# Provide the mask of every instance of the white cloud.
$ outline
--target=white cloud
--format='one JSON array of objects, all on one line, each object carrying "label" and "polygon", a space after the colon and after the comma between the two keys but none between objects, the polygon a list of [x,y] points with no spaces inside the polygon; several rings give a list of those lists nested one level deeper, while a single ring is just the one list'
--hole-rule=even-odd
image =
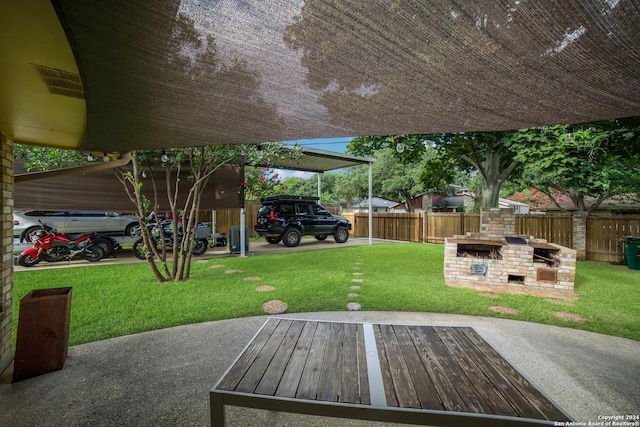
[{"label": "white cloud", "polygon": [[295,177],[304,179],[308,179],[316,174],[311,172],[297,171],[278,169],[271,169],[276,173],[277,173],[280,179],[283,180],[290,177]]}]

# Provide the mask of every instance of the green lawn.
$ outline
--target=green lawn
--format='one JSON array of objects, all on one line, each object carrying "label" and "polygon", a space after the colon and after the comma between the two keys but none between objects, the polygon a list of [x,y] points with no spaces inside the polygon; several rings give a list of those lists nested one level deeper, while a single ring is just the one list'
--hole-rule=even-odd
[{"label": "green lawn", "polygon": [[[193,263],[191,279],[185,282],[160,284],[154,281],[146,264],[110,265],[75,268],[17,272],[14,276],[14,329],[17,325],[20,298],[32,289],[73,286],[70,345],[184,324],[229,318],[262,315],[261,304],[273,298],[288,303],[288,313],[322,311],[346,311],[348,302],[357,302],[366,310],[437,312],[507,318],[575,328],[640,340],[640,271],[633,271],[624,266],[592,262],[578,262],[575,290],[581,297],[570,306],[532,296],[501,295],[496,298],[480,295],[474,291],[447,287],[443,278],[443,245],[390,243],[383,244],[255,256],[219,258]],[[561,320],[553,312],[563,312],[578,315],[588,319],[585,323]],[[503,306],[518,310],[516,315],[499,314],[490,310],[489,306]],[[255,286],[271,285],[276,289],[269,292],[256,292]],[[260,280],[244,280],[257,275]],[[358,297],[349,297],[348,293],[358,293]],[[350,289],[355,285],[361,285],[359,290]],[[227,270],[242,270],[232,274]],[[352,282],[361,277],[362,283]],[[217,264],[224,264],[219,268],[212,268]]]}]

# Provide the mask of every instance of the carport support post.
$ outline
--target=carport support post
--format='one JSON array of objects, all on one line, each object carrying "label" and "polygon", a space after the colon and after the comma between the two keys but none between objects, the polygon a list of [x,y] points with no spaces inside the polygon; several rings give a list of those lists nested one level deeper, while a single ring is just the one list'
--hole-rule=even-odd
[{"label": "carport support post", "polygon": [[373,208],[372,201],[372,167],[373,163],[369,161],[368,182],[368,193],[369,197],[368,216],[368,235],[369,245],[372,245],[372,229],[373,225],[372,212]]},{"label": "carport support post", "polygon": [[321,176],[319,172],[317,174],[317,193],[318,199],[321,203]]},{"label": "carport support post", "polygon": [[245,231],[245,215],[246,211],[245,207],[242,207],[240,213],[240,257],[246,257],[245,250],[245,244],[247,237]]}]

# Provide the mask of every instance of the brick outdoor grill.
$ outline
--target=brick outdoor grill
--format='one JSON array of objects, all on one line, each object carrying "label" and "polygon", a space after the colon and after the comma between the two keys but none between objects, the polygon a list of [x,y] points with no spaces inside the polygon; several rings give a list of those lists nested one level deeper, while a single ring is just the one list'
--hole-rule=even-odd
[{"label": "brick outdoor grill", "polygon": [[481,212],[480,232],[454,236],[445,240],[445,259],[444,264],[445,280],[448,285],[470,285],[507,286],[550,289],[573,291],[575,278],[576,258],[576,251],[572,249],[529,236],[515,234],[515,216],[511,209],[486,209]]}]

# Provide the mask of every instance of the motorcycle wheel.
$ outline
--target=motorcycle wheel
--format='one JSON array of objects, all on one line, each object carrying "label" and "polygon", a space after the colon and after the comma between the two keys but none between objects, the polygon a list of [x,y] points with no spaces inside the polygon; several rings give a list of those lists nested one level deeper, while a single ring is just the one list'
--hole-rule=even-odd
[{"label": "motorcycle wheel", "polygon": [[100,246],[104,252],[104,257],[106,257],[110,256],[113,252],[115,247],[114,242],[113,240],[109,238],[104,236],[101,236],[94,240],[93,241],[94,244]]},{"label": "motorcycle wheel", "polygon": [[34,266],[40,262],[42,258],[41,256],[37,256],[34,260],[30,255],[20,255],[18,259],[18,265],[25,267],[30,267]]},{"label": "motorcycle wheel", "polygon": [[132,250],[135,257],[142,260],[146,260],[146,248],[144,244],[143,239],[138,239],[133,245]]},{"label": "motorcycle wheel", "polygon": [[90,245],[85,248],[83,254],[86,260],[91,262],[95,262],[100,261],[103,257],[104,259],[105,253],[101,246],[95,245]]},{"label": "motorcycle wheel", "polygon": [[205,239],[199,239],[194,242],[193,253],[192,251],[193,255],[198,256],[202,255],[207,251],[208,247],[208,241]]},{"label": "motorcycle wheel", "polygon": [[69,248],[64,247],[52,247],[46,252],[42,254],[42,259],[48,262],[56,262],[61,261],[67,259],[70,254]]}]

